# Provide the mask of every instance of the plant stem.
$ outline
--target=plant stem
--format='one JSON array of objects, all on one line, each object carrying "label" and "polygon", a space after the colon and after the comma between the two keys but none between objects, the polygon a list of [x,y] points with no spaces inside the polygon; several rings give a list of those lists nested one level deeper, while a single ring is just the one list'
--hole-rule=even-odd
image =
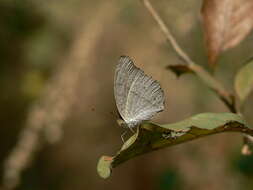
[{"label": "plant stem", "polygon": [[190,58],[182,49],[178,44],[177,42],[166,25],[157,12],[153,7],[149,1],[150,0],[143,0],[143,2],[146,8],[150,13],[154,19],[157,23],[160,29],[163,33],[168,41],[169,41],[173,48],[179,56],[181,58],[188,64],[194,64],[194,63]]},{"label": "plant stem", "polygon": [[149,0],[142,0],[142,1],[144,5],[156,22],[157,23],[159,28],[162,32],[166,38],[167,40],[172,46],[175,51],[181,59],[185,62],[187,66],[199,76],[207,85],[217,93],[220,98],[231,112],[236,113],[236,108],[234,102],[234,98],[231,93],[228,92],[222,85],[219,81],[218,81],[202,67],[195,63],[179,45],[174,37],[171,33],[169,29],[164,22],[157,12],[153,7]]}]

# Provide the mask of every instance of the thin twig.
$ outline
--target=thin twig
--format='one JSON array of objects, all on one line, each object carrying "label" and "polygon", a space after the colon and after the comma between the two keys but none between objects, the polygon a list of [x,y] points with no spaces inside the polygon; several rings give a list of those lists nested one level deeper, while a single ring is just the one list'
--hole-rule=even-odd
[{"label": "thin twig", "polygon": [[154,19],[158,25],[159,29],[162,31],[165,36],[167,40],[172,46],[175,51],[182,60],[186,63],[188,67],[198,75],[207,85],[217,93],[220,98],[228,108],[231,112],[235,113],[236,111],[234,100],[233,96],[224,88],[220,82],[219,82],[211,75],[204,69],[193,61],[183,50],[179,45],[174,37],[171,33],[169,29],[166,25],[165,23],[151,4],[149,0],[142,0],[143,3],[146,8]]},{"label": "thin twig", "polygon": [[[197,74],[202,80],[207,85],[216,92],[219,97],[223,102],[228,109],[233,113],[238,113],[238,111],[235,104],[235,97],[225,89],[219,81],[218,81],[204,69],[193,61],[190,58],[182,49],[179,45],[162,19],[156,11],[151,4],[149,0],[142,0],[144,5],[154,19],[165,36],[167,40],[172,46],[175,51],[178,55],[186,64],[188,68],[189,68]],[[242,149],[242,153],[244,154],[248,154],[249,152],[249,146],[252,146],[253,142],[252,137],[248,136],[250,135],[245,135],[244,138],[244,145]]]},{"label": "thin twig", "polygon": [[166,38],[171,44],[173,48],[177,53],[180,57],[181,58],[188,64],[194,64],[194,63],[190,58],[181,48],[178,44],[177,42],[166,25],[159,15],[153,7],[149,1],[150,0],[143,0],[143,2],[145,6],[150,13],[153,17],[157,23],[160,29],[164,34]]}]

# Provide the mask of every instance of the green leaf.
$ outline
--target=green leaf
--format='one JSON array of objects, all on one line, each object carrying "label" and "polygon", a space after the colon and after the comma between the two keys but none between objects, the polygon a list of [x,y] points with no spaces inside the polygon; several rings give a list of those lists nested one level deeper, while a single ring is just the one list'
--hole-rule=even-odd
[{"label": "green leaf", "polygon": [[104,156],[102,156],[99,160],[97,167],[98,174],[103,178],[108,178],[110,176],[111,172],[111,163],[113,159],[112,157]]},{"label": "green leaf", "polygon": [[126,161],[135,157],[155,150],[189,141],[208,135],[224,132],[239,132],[247,134],[253,136],[253,131],[246,123],[242,117],[236,114],[230,113],[202,113],[192,117],[176,123],[171,124],[161,125],[156,124],[147,122],[142,124],[138,129],[136,133],[125,142],[119,152],[115,156],[111,157],[106,157],[104,156],[100,158],[97,169],[100,176],[104,178],[109,177],[111,173],[111,169]]},{"label": "green leaf", "polygon": [[252,90],[253,86],[253,59],[250,59],[247,64],[240,69],[235,78],[235,84],[234,84],[236,92],[238,95],[241,101],[242,102],[246,101],[245,100]]}]

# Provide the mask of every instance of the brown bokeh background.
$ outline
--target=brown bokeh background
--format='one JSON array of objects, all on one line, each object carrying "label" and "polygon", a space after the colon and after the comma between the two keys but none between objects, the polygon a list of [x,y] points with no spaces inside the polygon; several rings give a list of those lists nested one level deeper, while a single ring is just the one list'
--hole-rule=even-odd
[{"label": "brown bokeh background", "polygon": [[[123,131],[116,123],[116,107],[113,94],[113,80],[115,66],[120,55],[127,55],[133,58],[137,66],[141,68],[160,82],[166,96],[166,109],[155,117],[154,121],[161,123],[175,122],[201,112],[224,112],[228,111],[219,99],[193,75],[185,75],[179,79],[172,73],[166,69],[166,65],[181,62],[164,37],[151,17],[140,1],[128,0],[95,1],[68,0],[54,1],[43,0],[36,1],[26,0],[22,1],[4,0],[0,2],[0,22],[0,82],[1,86],[0,101],[0,149],[1,175],[3,179],[4,161],[15,146],[19,138],[19,134],[24,130],[31,116],[31,107],[42,99],[45,101],[52,96],[56,96],[45,107],[44,113],[55,113],[57,120],[53,126],[58,126],[57,130],[48,130],[48,139],[61,139],[55,143],[44,143],[36,153],[33,161],[26,170],[22,172],[21,183],[17,189],[61,190],[98,189],[109,189],[134,190],[147,189],[168,190],[172,189],[219,190],[229,189],[234,190],[253,188],[253,156],[244,157],[240,153],[242,139],[241,135],[232,133],[216,135],[197,140],[147,154],[129,161],[115,169],[111,177],[105,180],[98,176],[96,170],[97,161],[101,155],[113,155],[120,147],[122,143],[120,136]],[[162,1],[153,1],[154,6],[162,16],[181,46],[190,56],[195,61],[208,69],[200,15],[201,1]],[[225,84],[226,88],[233,89],[233,78],[238,68],[252,55],[253,39],[251,34],[239,46],[226,52],[220,57],[218,66],[214,76]],[[245,108],[248,121],[252,122],[252,110],[251,95]],[[35,119],[35,123],[41,121]]]}]

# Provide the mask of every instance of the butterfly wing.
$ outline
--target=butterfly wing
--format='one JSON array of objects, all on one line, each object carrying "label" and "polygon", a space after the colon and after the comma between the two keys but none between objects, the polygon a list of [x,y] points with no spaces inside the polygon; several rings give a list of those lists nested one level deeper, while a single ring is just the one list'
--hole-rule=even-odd
[{"label": "butterfly wing", "polygon": [[126,121],[128,117],[126,111],[126,107],[128,94],[131,86],[136,76],[140,70],[136,70],[133,63],[131,59],[130,59],[126,56],[121,56],[119,60],[118,64],[115,71],[114,84],[114,94],[116,102],[117,107],[120,114],[122,118]]},{"label": "butterfly wing", "polygon": [[117,107],[121,116],[130,127],[132,127],[140,123],[144,120],[148,120],[158,112],[162,111],[164,108],[164,94],[161,88],[159,83],[150,77],[146,75],[143,71],[135,66],[132,60],[129,57],[123,56],[119,59],[119,63],[117,66],[115,74],[114,89],[115,96]]}]

